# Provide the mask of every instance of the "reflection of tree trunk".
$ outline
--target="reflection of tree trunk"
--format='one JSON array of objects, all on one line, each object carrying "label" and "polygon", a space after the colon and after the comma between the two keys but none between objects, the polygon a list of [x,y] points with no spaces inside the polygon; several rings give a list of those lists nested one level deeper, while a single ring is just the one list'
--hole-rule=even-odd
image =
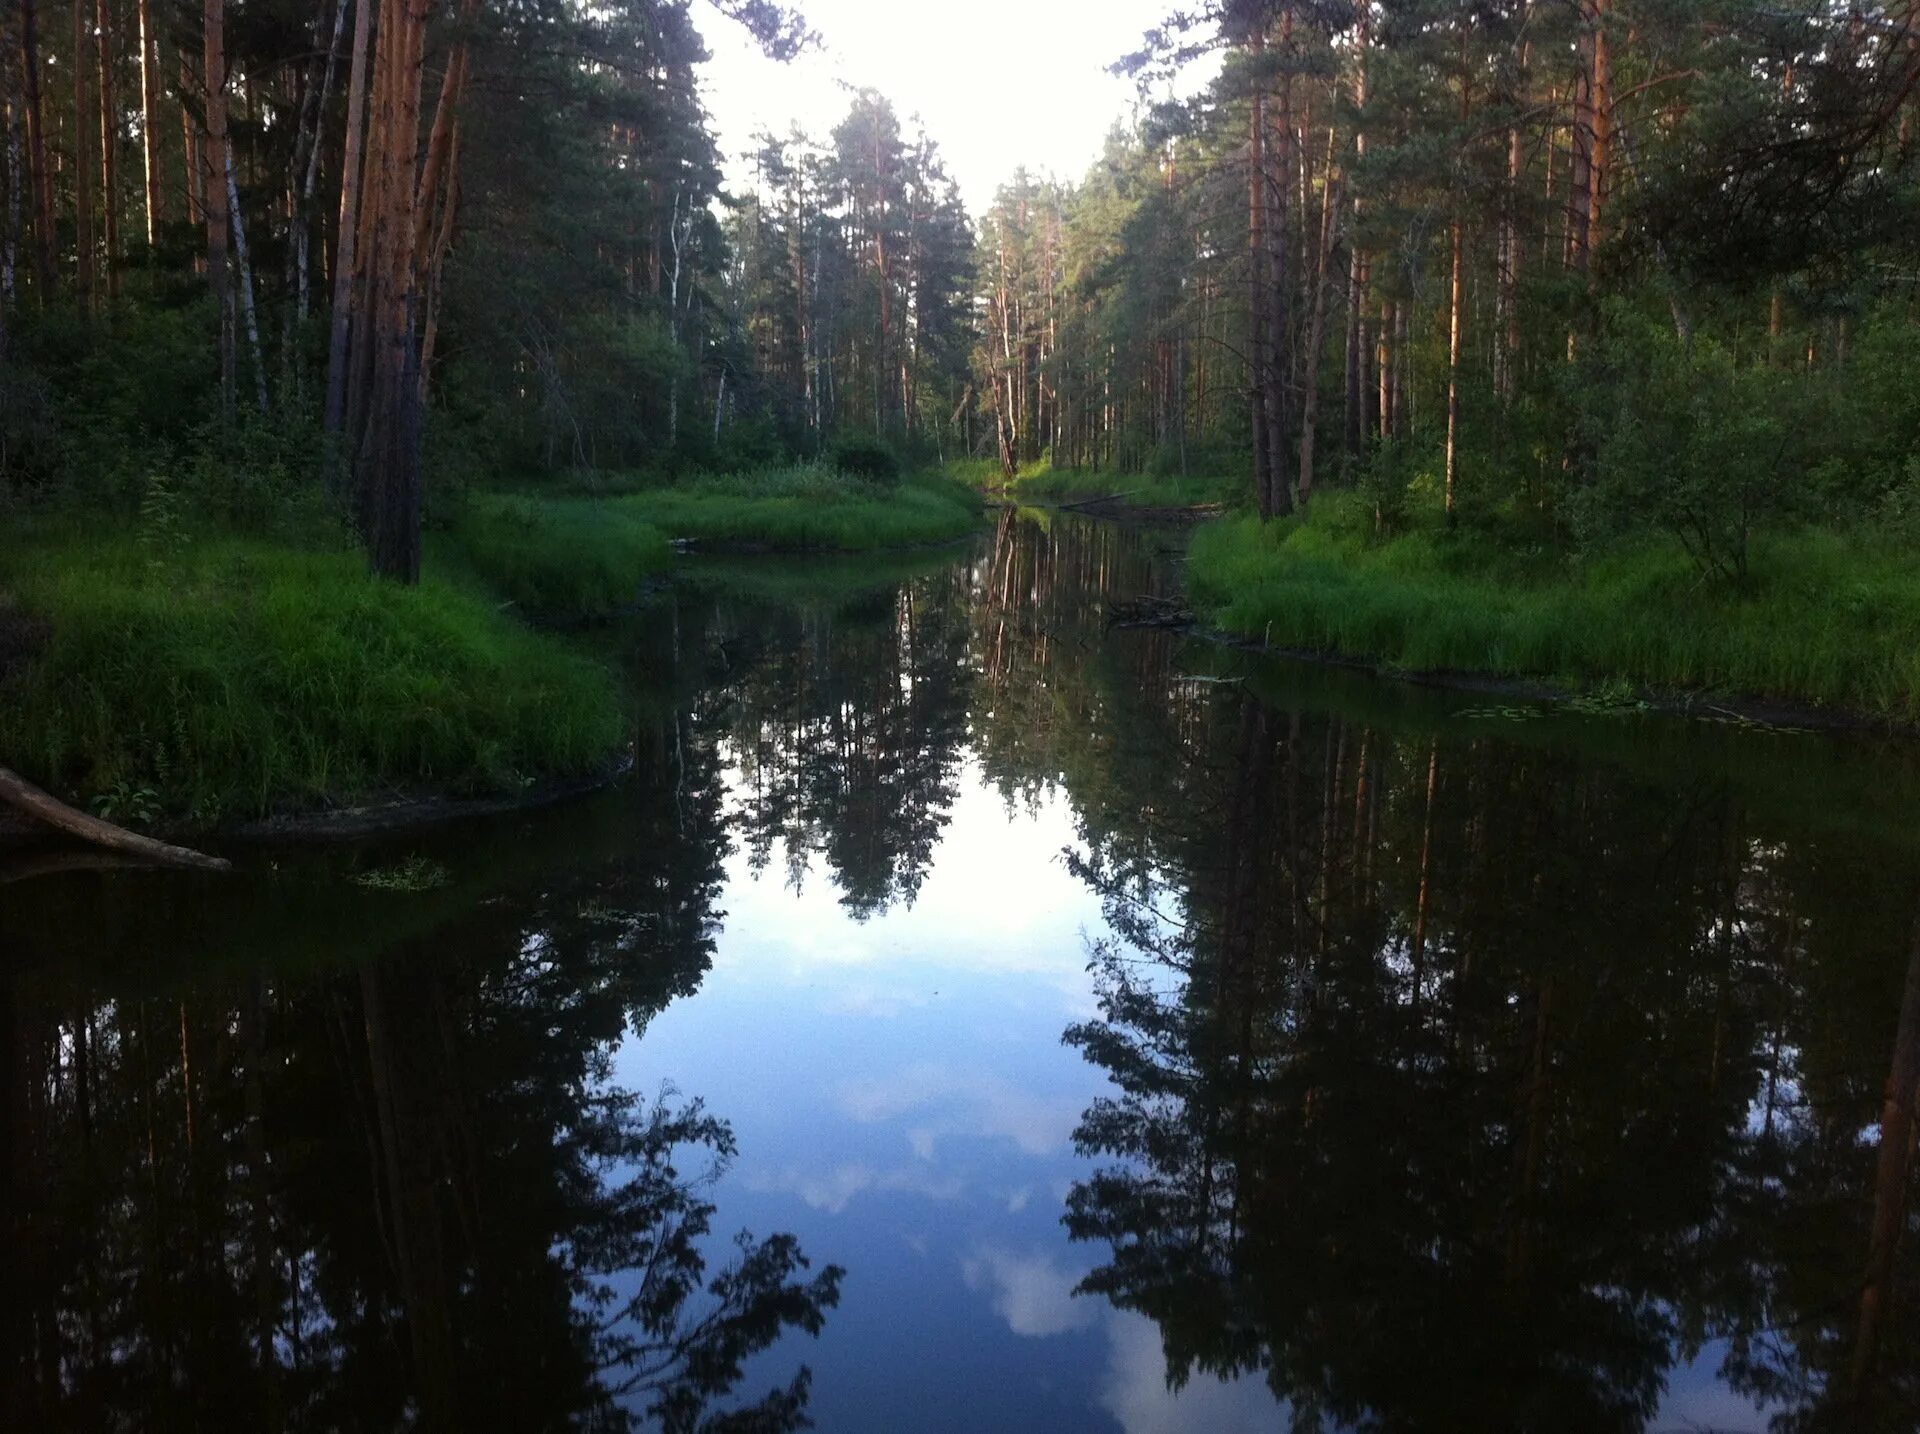
[{"label": "reflection of tree trunk", "polygon": [[1881,1121],[1881,1135],[1867,1267],[1850,1374],[1854,1399],[1863,1399],[1872,1375],[1888,1307],[1899,1240],[1907,1219],[1907,1194],[1914,1147],[1914,1105],[1920,1086],[1920,925],[1916,923]]},{"label": "reflection of tree trunk", "polygon": [[1437,788],[1437,742],[1430,747],[1415,924],[1413,935],[1411,959],[1413,988],[1412,1001],[1417,1008],[1422,998],[1425,970],[1424,961],[1430,906],[1430,878],[1435,795]]},{"label": "reflection of tree trunk", "polygon": [[450,1314],[430,1114],[426,1109],[431,1082],[422,1079],[416,1066],[426,1042],[412,1020],[399,1020],[390,1008],[396,982],[384,962],[369,962],[360,971],[366,1047],[378,1125],[380,1165],[377,1175],[390,1218],[396,1278],[405,1307],[409,1338],[424,1424],[431,1429],[449,1426],[452,1413],[452,1371]]},{"label": "reflection of tree trunk", "polygon": [[1541,978],[1534,1001],[1534,1028],[1529,1070],[1521,1091],[1523,1138],[1516,1150],[1515,1173],[1515,1204],[1507,1270],[1509,1291],[1517,1298],[1524,1292],[1531,1262],[1533,1221],[1548,1124],[1551,1064],[1551,1019],[1554,981],[1549,973]]}]

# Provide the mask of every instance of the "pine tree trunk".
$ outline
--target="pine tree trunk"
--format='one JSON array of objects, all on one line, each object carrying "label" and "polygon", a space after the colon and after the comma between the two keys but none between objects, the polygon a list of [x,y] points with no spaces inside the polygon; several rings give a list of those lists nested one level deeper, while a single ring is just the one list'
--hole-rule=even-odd
[{"label": "pine tree trunk", "polygon": [[[1249,353],[1254,489],[1261,518],[1272,518],[1272,460],[1268,408],[1270,393],[1271,348],[1268,330],[1271,289],[1269,278],[1270,258],[1266,236],[1268,202],[1266,166],[1266,102],[1258,82],[1251,100],[1248,156],[1250,324]],[[1265,53],[1265,31],[1256,27],[1250,47],[1256,57]]]},{"label": "pine tree trunk", "polygon": [[[1267,195],[1272,206],[1266,229],[1271,252],[1268,276],[1268,358],[1266,414],[1268,429],[1268,493],[1262,508],[1264,516],[1286,516],[1293,511],[1292,464],[1287,439],[1291,409],[1291,372],[1293,356],[1293,262],[1289,239],[1294,210],[1294,184],[1297,170],[1292,109],[1292,76],[1284,72],[1278,95],[1278,154],[1269,146],[1268,162],[1278,173],[1268,176]],[[1292,17],[1290,10],[1283,18],[1283,43],[1291,53]]]},{"label": "pine tree trunk", "polygon": [[160,227],[165,222],[164,187],[161,177],[158,124],[159,92],[158,69],[158,39],[154,25],[152,0],[137,0],[137,14],[139,27],[144,198],[147,243],[150,248],[157,244]]},{"label": "pine tree trunk", "polygon": [[45,113],[40,82],[41,68],[36,20],[38,0],[20,0],[22,93],[25,103],[29,178],[31,196],[39,302],[43,307],[52,301],[56,282],[54,207],[45,133]]},{"label": "pine tree trunk", "polygon": [[360,219],[369,38],[372,8],[378,0],[355,0],[355,16],[342,169],[342,181],[334,260],[329,343],[328,378],[323,414],[324,432],[331,437],[341,434],[345,421],[350,316],[356,307],[355,294],[360,285],[357,241]]},{"label": "pine tree trunk", "polygon": [[86,26],[89,9],[84,0],[74,0],[72,13],[73,117],[73,142],[69,153],[73,163],[76,265],[76,296],[83,313],[91,312],[94,300],[94,183],[92,169],[95,153],[97,116],[89,99],[87,81],[90,66],[86,41]]},{"label": "pine tree trunk", "polygon": [[208,278],[218,306],[220,330],[221,406],[223,415],[230,421],[234,411],[236,368],[235,302],[228,260],[228,188],[220,171],[227,151],[227,71],[224,52],[224,0],[205,0],[203,19],[204,132],[200,147],[201,189],[205,222]]},{"label": "pine tree trunk", "polygon": [[107,291],[110,298],[118,299],[120,288],[119,192],[117,178],[118,128],[114,98],[111,10],[109,0],[96,0],[98,87],[98,102],[102,171],[103,221]]},{"label": "pine tree trunk", "polygon": [[1460,381],[1464,331],[1464,222],[1457,216],[1451,226],[1451,263],[1449,317],[1449,364],[1445,453],[1444,503],[1447,521],[1451,525],[1456,519],[1459,460]]},{"label": "pine tree trunk", "polygon": [[263,415],[269,413],[269,400],[256,312],[253,279],[243,213],[240,200],[233,149],[229,135],[224,147],[225,185],[230,214],[239,293],[254,374],[257,406]]},{"label": "pine tree trunk", "polygon": [[1303,508],[1310,502],[1315,478],[1319,382],[1325,339],[1327,302],[1336,229],[1336,218],[1342,202],[1341,186],[1334,173],[1335,129],[1329,126],[1327,175],[1323,195],[1319,238],[1316,256],[1307,345],[1304,362],[1304,385],[1297,499]]}]

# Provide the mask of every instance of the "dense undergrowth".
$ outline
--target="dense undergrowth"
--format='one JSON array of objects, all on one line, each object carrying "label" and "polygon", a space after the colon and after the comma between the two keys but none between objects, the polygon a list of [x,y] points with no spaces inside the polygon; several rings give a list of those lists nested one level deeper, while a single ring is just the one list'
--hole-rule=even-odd
[{"label": "dense undergrowth", "polygon": [[86,797],[115,820],[141,822],[166,814],[201,825],[273,811],[380,797],[401,789],[459,793],[512,790],[537,777],[583,774],[606,760],[625,734],[615,681],[602,667],[520,624],[480,587],[431,576],[413,589],[379,582],[346,544],[296,546],[281,538],[181,533],[163,545],[134,529],[41,525],[14,534],[0,550],[0,580],[22,610],[45,620],[44,644],[24,671],[8,678],[0,711],[0,753],[59,792]]},{"label": "dense undergrowth", "polygon": [[1895,721],[1920,721],[1920,573],[1906,544],[1815,529],[1787,528],[1754,535],[1749,575],[1737,584],[1706,577],[1677,544],[1653,536],[1622,540],[1583,557],[1483,525],[1447,529],[1433,514],[1384,541],[1373,536],[1371,508],[1356,494],[1329,494],[1316,499],[1309,516],[1263,526],[1249,517],[1222,521],[1194,535],[1188,579],[1193,597],[1223,628],[1280,646],[1361,657],[1409,670],[1461,670],[1591,684],[1622,683],[1833,706]]},{"label": "dense undergrowth", "polygon": [[997,462],[990,460],[969,460],[947,465],[943,472],[955,481],[1029,505],[1040,506],[1107,498],[1116,506],[1140,509],[1204,508],[1229,504],[1243,497],[1246,484],[1243,476],[1226,476],[1211,472],[1183,477],[1173,473],[1126,473],[1107,470],[1056,468],[1046,458],[1020,467],[1010,482]]},{"label": "dense undergrowth", "polygon": [[950,541],[964,536],[979,526],[979,497],[962,485],[937,476],[918,476],[892,482],[855,476],[828,465],[803,464],[777,469],[702,478],[696,482],[638,492],[608,500],[616,509],[672,537],[712,545],[795,551],[808,550],[860,551]]},{"label": "dense undergrowth", "polygon": [[[185,478],[151,477],[139,504],[57,500],[10,514],[0,552],[0,761],[120,822],[183,821],[193,826],[405,794],[508,794],[538,780],[581,775],[609,762],[625,736],[630,702],[612,655],[540,628],[609,616],[628,608],[674,559],[667,534],[753,548],[871,551],[960,538],[978,524],[978,495],[938,478],[891,479],[808,465],[604,496],[474,490],[442,499],[428,537],[424,580],[416,589],[378,582],[324,503],[277,471],[236,489],[231,467],[214,464]],[[807,574],[768,575],[804,589]]]},{"label": "dense undergrowth", "polygon": [[646,578],[669,567],[672,548],[659,531],[629,509],[615,502],[582,498],[536,498],[514,494],[474,494],[460,505],[444,540],[433,543],[433,556],[451,565],[465,564],[475,575],[531,616],[552,619],[602,618],[633,603]]}]

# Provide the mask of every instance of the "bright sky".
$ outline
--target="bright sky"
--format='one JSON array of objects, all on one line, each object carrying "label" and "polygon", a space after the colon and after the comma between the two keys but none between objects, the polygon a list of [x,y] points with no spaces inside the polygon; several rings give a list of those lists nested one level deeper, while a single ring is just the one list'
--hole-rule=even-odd
[{"label": "bright sky", "polygon": [[[798,0],[799,7],[824,40],[822,49],[784,66],[762,58],[744,30],[702,3],[695,19],[714,57],[704,74],[706,96],[735,186],[744,187],[751,171],[738,160],[760,128],[784,135],[794,121],[822,140],[847,110],[849,88],[872,87],[890,98],[905,124],[917,114],[939,146],[971,212],[979,214],[1018,165],[1077,181],[1098,155],[1111,124],[1127,115],[1137,98],[1133,80],[1107,74],[1107,65],[1138,47],[1142,34],[1165,17],[1175,0],[971,0],[965,5],[937,5],[928,0]],[[1193,73],[1182,84],[1205,78]]]}]

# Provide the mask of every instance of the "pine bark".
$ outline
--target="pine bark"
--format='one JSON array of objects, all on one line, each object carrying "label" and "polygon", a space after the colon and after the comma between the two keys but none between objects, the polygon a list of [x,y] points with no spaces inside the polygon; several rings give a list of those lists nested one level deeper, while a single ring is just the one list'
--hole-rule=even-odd
[{"label": "pine bark", "polygon": [[44,306],[52,300],[56,282],[54,212],[45,130],[45,110],[40,82],[41,72],[37,25],[37,0],[20,0],[22,91],[25,107],[29,185],[32,197],[35,264],[40,303]]},{"label": "pine bark", "polygon": [[[1271,380],[1269,251],[1266,236],[1268,201],[1266,100],[1260,81],[1256,80],[1250,106],[1248,160],[1249,230],[1249,373],[1255,495],[1261,518],[1271,518],[1272,464],[1268,408]],[[1256,59],[1265,53],[1266,43],[1264,29],[1256,27],[1249,46]]]},{"label": "pine bark", "polygon": [[158,124],[159,94],[158,65],[158,38],[155,30],[152,0],[138,0],[137,6],[142,112],[142,148],[146,236],[149,247],[156,245],[160,228],[165,222],[164,187],[161,175]]},{"label": "pine bark", "polygon": [[224,52],[224,0],[205,0],[203,15],[204,130],[199,148],[200,186],[205,226],[208,279],[218,307],[222,414],[230,420],[234,410],[236,371],[235,300],[229,266],[229,217],[228,190],[221,171],[227,149],[227,70]]},{"label": "pine bark", "polygon": [[94,299],[94,183],[95,133],[97,118],[88,95],[89,58],[86,31],[89,8],[83,0],[74,0],[72,15],[73,115],[73,143],[69,154],[73,162],[76,270],[76,296],[83,312],[91,312]]},{"label": "pine bark", "polygon": [[323,415],[324,433],[337,438],[344,428],[349,356],[349,327],[357,293],[364,287],[358,256],[369,40],[373,7],[379,0],[356,0],[342,168],[342,181],[335,250],[329,342],[328,380]]},{"label": "pine bark", "polygon": [[101,157],[102,221],[107,288],[109,298],[117,298],[120,290],[120,272],[119,191],[117,169],[118,129],[113,80],[112,19],[110,0],[96,0],[98,86],[97,91]]}]

